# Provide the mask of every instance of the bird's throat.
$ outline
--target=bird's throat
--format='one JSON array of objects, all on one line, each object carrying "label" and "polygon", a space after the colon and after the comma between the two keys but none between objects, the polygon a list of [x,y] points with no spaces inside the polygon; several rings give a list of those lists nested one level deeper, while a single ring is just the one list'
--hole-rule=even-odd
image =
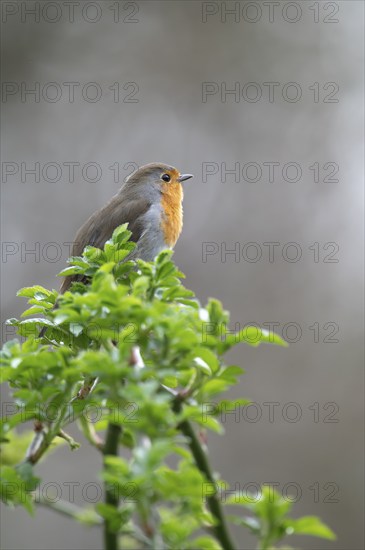
[{"label": "bird's throat", "polygon": [[181,232],[183,223],[183,212],[182,208],[183,192],[182,187],[180,183],[169,183],[162,186],[162,193],[161,204],[163,212],[161,227],[162,227],[165,242],[168,247],[173,247],[175,244]]}]

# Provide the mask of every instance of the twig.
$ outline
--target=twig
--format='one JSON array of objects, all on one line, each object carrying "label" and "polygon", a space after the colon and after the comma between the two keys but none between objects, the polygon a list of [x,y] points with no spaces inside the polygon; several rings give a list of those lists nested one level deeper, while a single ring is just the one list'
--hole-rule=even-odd
[{"label": "twig", "polygon": [[[198,469],[203,473],[207,480],[215,486],[215,481],[208,459],[189,421],[183,420],[178,426],[181,431],[189,440],[189,446],[194,457]],[[207,498],[208,506],[217,523],[212,529],[216,538],[221,543],[223,550],[234,550],[234,545],[227,528],[225,520],[220,503],[216,495],[211,495]],[[182,399],[179,394],[174,401],[173,408],[174,412],[179,413],[182,409]]]},{"label": "twig", "polygon": [[[103,450],[104,457],[112,455],[113,456],[117,456],[118,452],[119,438],[121,431],[121,427],[113,423],[109,422],[107,430],[105,443]],[[118,550],[118,534],[112,531],[110,520],[106,518],[104,521],[104,534],[105,550]],[[117,509],[119,503],[118,492],[106,482],[105,485],[105,503]],[[104,459],[104,470],[106,470],[107,466]]]},{"label": "twig", "polygon": [[92,392],[96,385],[98,380],[97,378],[93,378],[85,381],[82,385],[76,396],[75,396],[61,407],[58,420],[51,426],[49,426],[47,430],[39,420],[35,421],[34,426],[35,435],[26,453],[25,461],[33,464],[37,463],[51,444],[55,436],[59,436],[68,441],[73,448],[75,448],[74,443],[75,443],[68,435],[64,433],[62,428],[68,424],[70,420],[74,421],[76,419],[74,415],[69,413],[69,407],[75,402],[83,400]]},{"label": "twig", "polygon": [[79,419],[80,426],[85,437],[92,446],[96,447],[100,451],[102,451],[104,444],[103,440],[98,434],[95,429],[94,425],[89,422],[85,417],[81,415]]},{"label": "twig", "polygon": [[61,438],[65,440],[69,445],[72,451],[80,447],[80,444],[74,440],[71,436],[61,429],[60,430],[57,435]]},{"label": "twig", "polygon": [[[108,424],[105,443],[102,449],[104,457],[109,456],[117,456],[118,454],[119,439],[123,428],[119,425],[109,422]],[[104,534],[105,550],[118,550],[118,534],[112,531],[110,521],[107,517],[104,521]],[[118,492],[106,482],[105,485],[105,504],[112,506],[117,510],[119,503]],[[139,366],[140,360],[139,348],[133,347],[129,363],[133,368]],[[112,352],[114,347],[113,343],[106,339],[103,343],[104,347],[110,352]],[[104,458],[104,470],[107,470],[107,466]]]},{"label": "twig", "polygon": [[42,424],[37,421],[34,426],[35,435],[26,452],[25,461],[34,464],[40,459],[48,445],[46,437],[47,433]]},{"label": "twig", "polygon": [[[41,497],[35,501],[38,504],[44,506],[73,519],[77,519],[85,513],[83,509],[71,503],[62,500],[58,501],[49,500],[43,497]],[[93,525],[98,525],[102,524],[102,518],[95,513],[90,520]]]},{"label": "twig", "polygon": [[84,381],[76,396],[75,396],[71,399],[71,403],[78,400],[84,400],[92,392],[96,385],[99,379],[94,377]]}]

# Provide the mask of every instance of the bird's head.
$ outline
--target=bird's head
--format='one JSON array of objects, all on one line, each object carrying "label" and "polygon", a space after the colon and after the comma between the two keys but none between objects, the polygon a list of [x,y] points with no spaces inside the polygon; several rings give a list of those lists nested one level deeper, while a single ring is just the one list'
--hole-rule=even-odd
[{"label": "bird's head", "polygon": [[170,194],[173,192],[182,193],[182,188],[181,183],[193,177],[191,174],[181,174],[175,167],[162,163],[152,163],[139,167],[127,180],[126,185],[129,187],[149,186],[159,190],[162,193]]}]

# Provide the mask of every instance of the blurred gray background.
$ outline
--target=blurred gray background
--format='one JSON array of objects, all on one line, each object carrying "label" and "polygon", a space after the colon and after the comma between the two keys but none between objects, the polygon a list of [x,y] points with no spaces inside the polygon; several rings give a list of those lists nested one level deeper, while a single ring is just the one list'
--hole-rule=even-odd
[{"label": "blurred gray background", "polygon": [[[185,186],[184,230],[176,247],[175,261],[186,275],[186,283],[203,303],[211,296],[219,298],[231,313],[232,323],[278,323],[275,330],[293,342],[289,348],[237,346],[226,361],[244,366],[246,373],[230,396],[251,398],[256,406],[226,417],[224,438],[209,435],[209,451],[214,468],[230,483],[243,491],[249,482],[274,484],[282,494],[299,492],[293,515],[318,514],[339,536],[335,543],[304,536],[287,542],[305,549],[363,549],[363,222],[363,3],[359,1],[333,2],[280,2],[278,6],[255,2],[202,3],[198,1],[76,2],[72,18],[69,5],[44,1],[34,16],[26,12],[35,2],[3,2],[3,66],[2,215],[2,339],[13,337],[4,320],[21,314],[26,302],[14,296],[18,288],[38,283],[51,288],[60,285],[56,275],[65,265],[69,244],[81,223],[115,193],[134,166],[160,160],[196,175]],[[101,533],[40,508],[33,520],[22,510],[10,511],[1,507],[3,549],[101,549]],[[65,447],[36,468],[44,483],[56,481],[63,489],[62,497],[68,499],[67,482],[93,483],[100,460],[84,442],[80,451],[72,455]],[[239,548],[251,549],[256,545],[249,535],[235,532]],[[86,504],[80,488],[75,491],[75,501]],[[39,163],[39,177],[25,172]],[[270,262],[268,241],[277,243]],[[39,97],[24,92],[39,85]],[[227,91],[239,86],[239,95],[223,95]],[[223,171],[237,167],[241,170],[236,176]],[[270,179],[268,163],[278,163]],[[212,93],[203,98],[204,81]],[[74,163],[74,182],[70,176],[70,163]],[[223,252],[239,249],[239,257]],[[224,8],[237,10],[234,14],[224,13]]]}]

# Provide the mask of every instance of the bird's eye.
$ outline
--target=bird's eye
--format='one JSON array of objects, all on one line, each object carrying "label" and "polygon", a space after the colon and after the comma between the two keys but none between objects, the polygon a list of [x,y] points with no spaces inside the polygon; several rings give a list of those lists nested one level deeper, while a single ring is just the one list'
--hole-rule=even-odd
[{"label": "bird's eye", "polygon": [[166,182],[170,182],[171,178],[170,175],[165,173],[165,174],[162,175],[162,180]]}]

